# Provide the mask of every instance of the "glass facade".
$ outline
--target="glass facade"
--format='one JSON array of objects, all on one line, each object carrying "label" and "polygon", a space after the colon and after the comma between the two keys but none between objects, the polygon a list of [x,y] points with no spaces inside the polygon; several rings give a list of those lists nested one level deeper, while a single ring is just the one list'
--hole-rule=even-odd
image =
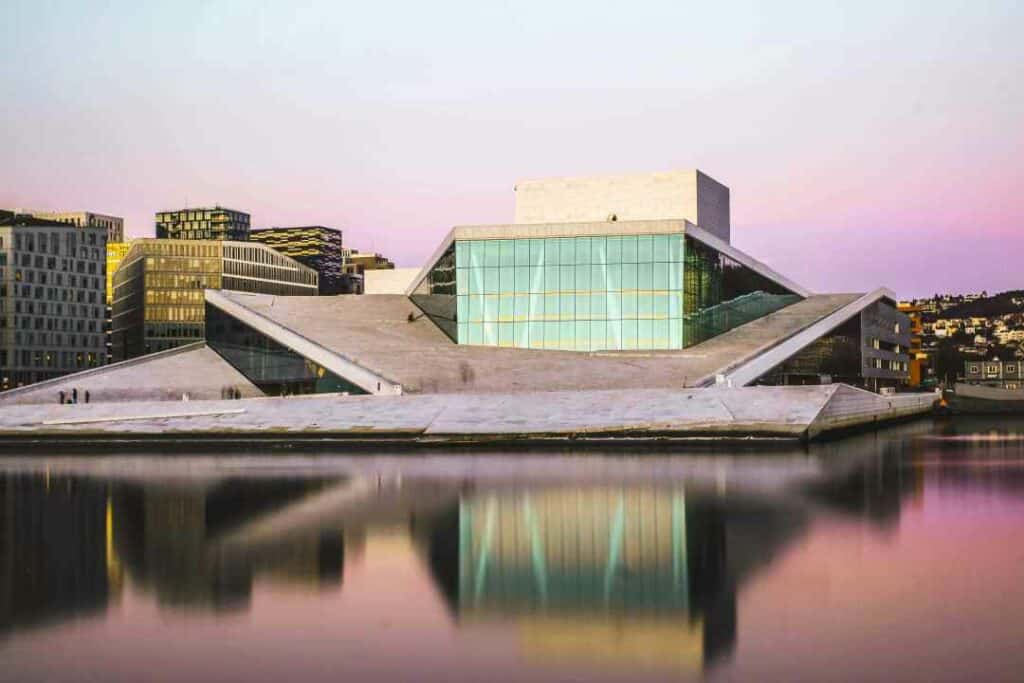
[{"label": "glass facade", "polygon": [[149,353],[166,350],[202,340],[204,336],[205,289],[225,289],[277,295],[315,295],[317,291],[317,273],[262,244],[188,240],[164,240],[136,239],[114,274],[111,319],[111,355],[114,360],[123,360]]},{"label": "glass facade", "polygon": [[321,366],[273,340],[210,304],[206,304],[206,343],[262,391],[269,395],[345,392],[353,394],[367,394],[363,389],[328,371]]},{"label": "glass facade", "polygon": [[305,227],[286,227],[255,230],[250,233],[250,241],[264,244],[304,265],[314,269],[319,274],[319,295],[333,295],[352,292],[352,279],[344,272],[345,260],[342,242],[342,231],[322,226],[307,226]]},{"label": "glass facade", "polygon": [[768,278],[681,234],[586,236],[539,239],[455,240],[412,295],[412,300],[454,340],[461,344],[584,351],[680,349],[700,342],[797,301],[801,298]]},{"label": "glass facade", "polygon": [[694,239],[687,238],[683,267],[684,295],[683,337],[687,346],[700,343],[736,327],[764,316],[798,301],[801,297],[775,282]]},{"label": "glass facade", "polygon": [[858,314],[828,334],[818,339],[757,380],[757,384],[770,385],[815,385],[823,383],[841,382],[854,386],[863,385],[861,366],[862,349],[861,344],[861,318]]}]

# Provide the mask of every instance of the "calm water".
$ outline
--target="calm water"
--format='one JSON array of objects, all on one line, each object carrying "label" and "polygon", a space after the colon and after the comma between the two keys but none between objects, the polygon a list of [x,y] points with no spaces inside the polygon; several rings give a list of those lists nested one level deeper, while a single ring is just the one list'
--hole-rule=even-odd
[{"label": "calm water", "polygon": [[554,680],[1020,680],[1024,673],[1024,445],[1024,421],[966,420],[951,424],[916,423],[799,452],[705,456],[594,454],[359,456],[1,458],[0,463],[0,678],[7,680],[390,680],[541,681]]}]

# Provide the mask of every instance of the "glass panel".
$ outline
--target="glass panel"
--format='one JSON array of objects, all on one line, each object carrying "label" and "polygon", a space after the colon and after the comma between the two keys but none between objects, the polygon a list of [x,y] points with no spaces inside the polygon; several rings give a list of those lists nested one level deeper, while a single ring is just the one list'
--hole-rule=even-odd
[{"label": "glass panel", "polygon": [[[413,303],[418,307],[443,331],[453,340],[458,341],[458,310],[456,278],[456,245],[451,245],[439,259],[410,297]],[[463,269],[463,275],[471,274],[470,269]],[[467,306],[463,304],[461,308],[465,311]],[[463,246],[462,250],[464,254],[467,248]],[[468,292],[463,292],[463,300]]]},{"label": "glass panel", "polygon": [[669,249],[669,235],[656,235],[652,237],[652,256],[651,260],[655,262],[668,262],[672,261]]},{"label": "glass panel", "polygon": [[514,240],[499,240],[500,266],[505,267],[510,267],[515,265],[515,261]]},{"label": "glass panel", "polygon": [[653,240],[653,236],[649,235],[642,235],[637,237],[637,263],[650,263],[654,261]]},{"label": "glass panel", "polygon": [[559,264],[560,260],[559,252],[560,244],[560,240],[552,238],[552,239],[544,239],[544,253],[545,265],[551,266]]},{"label": "glass panel", "polygon": [[778,284],[691,238],[686,238],[683,271],[683,346],[693,345],[799,301],[801,297]]},{"label": "glass panel", "polygon": [[530,245],[528,240],[514,240],[514,265],[519,266],[526,266],[530,264]]},{"label": "glass panel", "polygon": [[576,246],[576,254],[575,263],[578,265],[589,265],[591,262],[591,251],[592,247],[591,242],[591,238],[582,237],[573,239]]},{"label": "glass panel", "polygon": [[484,265],[489,268],[498,267],[500,264],[500,242],[496,240],[483,240],[485,259]]},{"label": "glass panel", "polygon": [[642,262],[637,264],[637,289],[643,291],[648,291],[652,289],[653,275],[653,269],[655,264],[648,262]]},{"label": "glass panel", "polygon": [[637,236],[627,236],[622,238],[622,263],[637,263]]},{"label": "glass panel", "polygon": [[499,268],[491,268],[489,267],[484,269],[484,294],[495,294],[500,291],[499,272]]},{"label": "glass panel", "polygon": [[266,336],[212,305],[207,303],[205,308],[207,344],[263,392],[272,395],[347,392],[353,394],[367,394],[365,390]]},{"label": "glass panel", "polygon": [[562,265],[575,265],[575,251],[576,247],[574,239],[560,239],[560,248],[559,246],[560,258],[559,263]]},{"label": "glass panel", "polygon": [[[505,240],[458,241],[427,280],[438,286],[413,295],[418,304],[426,297],[435,305],[443,304],[441,297],[453,289],[458,298],[447,317],[432,310],[431,318],[449,326],[451,336],[464,343],[578,350],[680,348],[687,342],[683,321],[685,306],[682,256],[685,242],[682,235],[654,235]],[[714,278],[705,267],[699,279],[705,289],[685,301],[713,302]],[[685,329],[702,329],[691,315]],[[455,254],[462,254],[465,262],[456,263]],[[452,272],[457,277],[453,287],[450,281]]]},{"label": "glass panel", "polygon": [[570,265],[564,265],[560,267],[559,290],[563,292],[569,292],[574,291],[575,287],[574,283],[575,277],[575,267]]}]

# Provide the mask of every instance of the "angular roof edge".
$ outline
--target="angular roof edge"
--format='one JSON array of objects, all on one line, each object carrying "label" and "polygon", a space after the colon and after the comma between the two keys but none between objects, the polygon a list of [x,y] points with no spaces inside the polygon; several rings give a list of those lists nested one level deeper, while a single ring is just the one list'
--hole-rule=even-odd
[{"label": "angular roof edge", "polygon": [[[209,303],[259,332],[358,386],[371,394],[399,395],[403,393],[401,384],[379,374],[334,351],[330,350],[319,344],[235,301],[217,290],[207,289],[205,293],[205,300]],[[236,296],[245,293],[233,292]]]},{"label": "angular roof edge", "polygon": [[763,276],[785,287],[795,293],[805,298],[813,294],[813,292],[780,274],[765,264],[743,252],[698,226],[688,224],[686,234]]},{"label": "angular roof edge", "polygon": [[896,300],[895,293],[887,288],[881,287],[864,295],[824,317],[752,359],[734,368],[725,375],[726,383],[735,386],[747,386],[772,369],[855,316],[869,306],[880,301],[892,302]]},{"label": "angular roof edge", "polygon": [[780,274],[760,261],[750,256],[696,225],[683,219],[666,219],[662,220],[581,222],[529,224],[494,224],[455,226],[450,230],[405,291],[409,297],[425,279],[432,268],[456,239],[533,239],[549,237],[589,236],[613,234],[676,234],[681,232],[692,237],[767,278],[803,297],[810,296],[814,292]]}]

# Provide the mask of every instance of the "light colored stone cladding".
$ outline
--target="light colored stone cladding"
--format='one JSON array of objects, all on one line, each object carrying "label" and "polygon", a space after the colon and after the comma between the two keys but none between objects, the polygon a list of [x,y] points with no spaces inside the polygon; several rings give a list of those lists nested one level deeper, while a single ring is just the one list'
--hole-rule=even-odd
[{"label": "light colored stone cladding", "polygon": [[521,224],[664,220],[670,219],[691,221],[728,243],[730,236],[729,188],[697,170],[581,178],[561,178],[521,181],[516,184],[515,223]]}]

